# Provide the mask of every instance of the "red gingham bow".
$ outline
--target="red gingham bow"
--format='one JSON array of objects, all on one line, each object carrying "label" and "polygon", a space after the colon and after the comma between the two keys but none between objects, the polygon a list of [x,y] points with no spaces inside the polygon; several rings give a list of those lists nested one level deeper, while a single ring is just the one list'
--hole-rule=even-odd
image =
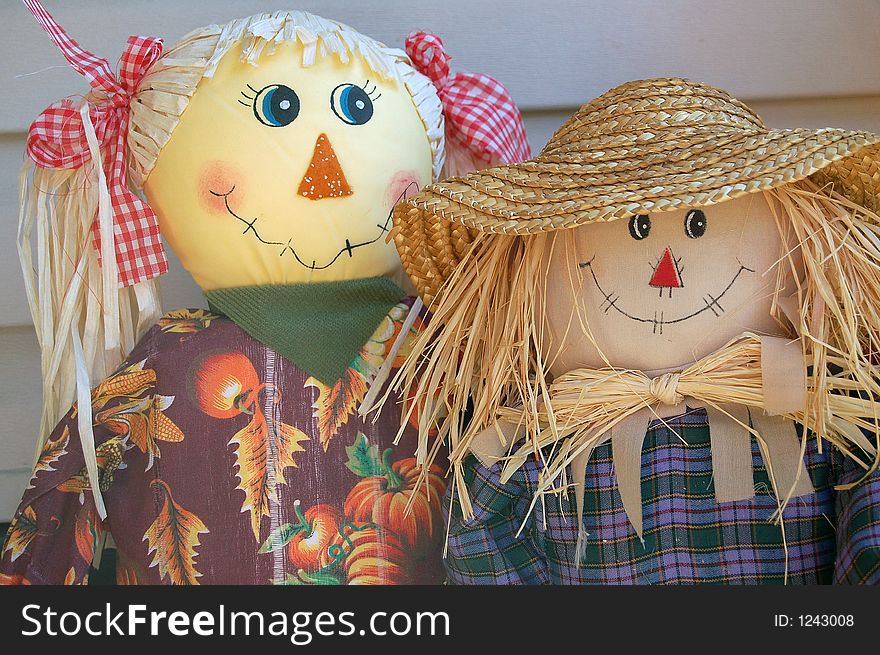
[{"label": "red gingham bow", "polygon": [[442,102],[446,126],[447,138],[467,147],[475,155],[490,164],[520,162],[529,158],[531,154],[520,113],[505,87],[495,79],[487,75],[458,72],[450,75],[449,66],[450,56],[444,51],[442,41],[438,36],[423,32],[417,32],[409,36],[405,43],[405,49],[417,70],[431,79]]},{"label": "red gingham bow", "polygon": [[[127,187],[127,153],[126,140],[129,118],[129,102],[144,74],[161,55],[163,40],[156,38],[130,36],[120,61],[118,77],[114,75],[107,60],[100,58],[85,50],[63,30],[37,0],[23,0],[26,6],[75,70],[88,79],[92,89],[87,98],[90,119],[98,142],[112,205],[114,221],[113,227],[120,286],[127,287],[167,272],[168,264],[160,239],[157,219],[152,209]],[[78,168],[91,159],[86,133],[78,103],[68,98],[51,105],[38,116],[28,130],[27,153],[38,166],[49,168]],[[100,253],[97,218],[92,229],[96,247]]]}]

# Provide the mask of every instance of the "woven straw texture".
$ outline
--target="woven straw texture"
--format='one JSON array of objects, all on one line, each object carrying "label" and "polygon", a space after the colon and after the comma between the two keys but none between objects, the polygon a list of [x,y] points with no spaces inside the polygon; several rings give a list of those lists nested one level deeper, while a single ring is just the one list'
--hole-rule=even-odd
[{"label": "woven straw texture", "polygon": [[494,167],[432,185],[394,209],[395,239],[404,266],[426,303],[430,304],[480,232],[525,235],[639,215],[710,205],[750,193],[776,188],[809,177],[873,211],[880,211],[880,134],[839,129],[768,129],[752,110],[723,90],[677,77],[627,82],[585,105],[557,131],[536,159],[519,164]]}]

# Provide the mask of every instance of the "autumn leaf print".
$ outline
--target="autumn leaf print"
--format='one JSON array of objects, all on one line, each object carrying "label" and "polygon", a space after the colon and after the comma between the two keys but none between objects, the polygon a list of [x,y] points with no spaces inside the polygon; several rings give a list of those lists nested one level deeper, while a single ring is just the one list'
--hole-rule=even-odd
[{"label": "autumn leaf print", "polygon": [[370,383],[375,376],[391,346],[394,336],[398,333],[406,315],[406,305],[397,305],[391,310],[361,349],[352,364],[334,385],[329,386],[311,376],[306,382],[304,386],[315,388],[318,394],[313,404],[313,417],[317,419],[321,445],[326,453],[332,439],[337,435],[340,428],[345,425],[365,397]]},{"label": "autumn leaf print", "polygon": [[279,430],[276,437],[276,445],[278,452],[278,456],[275,462],[275,478],[282,484],[286,484],[284,480],[284,469],[289,467],[293,468],[297,468],[298,466],[293,457],[293,453],[304,451],[304,447],[299,443],[311,439],[305,432],[293,426],[280,422],[279,425]]},{"label": "autumn leaf print", "polygon": [[211,322],[219,318],[219,316],[203,309],[192,310],[186,309],[170,311],[159,319],[158,324],[163,333],[195,333],[209,327]]},{"label": "autumn leaf print", "polygon": [[367,390],[368,381],[361,372],[354,368],[348,368],[333,386],[328,386],[312,377],[308,379],[305,386],[317,389],[318,393],[312,406],[314,410],[313,417],[317,419],[321,445],[326,453],[332,439],[343,425],[348,421],[349,417],[363,400]]},{"label": "autumn leaf print", "polygon": [[74,532],[77,550],[87,564],[92,565],[98,546],[103,541],[104,531],[103,525],[93,504],[84,504],[77,513],[75,521]]},{"label": "autumn leaf print", "polygon": [[[100,491],[105,492],[109,490],[114,479],[116,471],[127,468],[124,458],[125,452],[131,448],[128,437],[114,436],[96,447]],[[82,503],[84,492],[91,489],[88,477],[87,469],[83,467],[78,473],[56,487],[59,491],[75,493],[80,493]]]},{"label": "autumn leaf print", "polygon": [[[277,423],[277,430],[265,417],[260,408],[255,405],[253,417],[246,427],[235,434],[229,444],[235,446],[237,476],[240,482],[237,488],[246,492],[241,512],[250,511],[252,528],[256,541],[260,542],[260,523],[263,516],[269,515],[271,501],[277,502],[277,487],[285,483],[284,470],[289,467],[298,467],[293,455],[304,450],[301,442],[308,440],[309,436],[301,430],[281,422]],[[270,479],[270,466],[272,475]]]},{"label": "autumn leaf print", "polygon": [[63,585],[68,586],[83,586],[88,584],[89,575],[88,568],[82,578],[83,579],[78,579],[75,567],[71,567],[64,578]]},{"label": "autumn leaf print", "polygon": [[272,409],[281,403],[281,392],[272,385],[261,382],[252,363],[242,352],[225,351],[206,353],[195,368],[192,381],[195,398],[201,410],[214,418],[229,419],[245,414],[251,417],[247,425],[234,434],[228,445],[235,446],[235,468],[239,484],[236,488],[245,492],[241,512],[250,511],[251,524],[255,539],[259,543],[261,517],[268,515],[270,501],[277,501],[277,486],[285,483],[284,472],[287,467],[297,467],[293,454],[304,450],[300,443],[310,438],[303,431],[273,418],[267,419],[260,403],[262,397],[271,400]]},{"label": "autumn leaf print", "polygon": [[158,441],[178,443],[184,439],[184,435],[175,423],[164,414],[174,401],[174,396],[155,395],[133,400],[113,407],[98,413],[95,419],[95,424],[105,426],[117,435],[130,437],[131,443],[148,455],[147,471],[153,466],[154,459],[161,456]]},{"label": "autumn leaf print", "polygon": [[53,465],[64,455],[67,454],[67,448],[69,444],[69,427],[65,425],[61,435],[54,441],[50,440],[46,442],[36,463],[33,472],[29,489],[33,488],[33,483],[38,473],[42,471],[48,472],[52,472],[56,470]]},{"label": "autumn leaf print", "polygon": [[15,561],[28,547],[33,540],[38,535],[37,516],[32,506],[27,506],[19,515],[13,519],[8,532],[6,542],[3,549],[3,555],[7,552],[11,552],[11,561]]},{"label": "autumn leaf print", "polygon": [[176,585],[188,584],[193,585],[198,584],[197,578],[202,575],[195,568],[196,549],[200,544],[199,535],[209,533],[208,528],[196,515],[188,511],[174,501],[169,486],[163,480],[155,480],[150,484],[162,494],[162,507],[157,517],[148,529],[143,538],[148,544],[148,555],[154,554],[150,567],[157,566],[161,579]]},{"label": "autumn leaf print", "polygon": [[385,472],[385,466],[376,444],[371,444],[365,435],[360,431],[352,445],[345,448],[348,458],[345,466],[359,477],[382,476]]},{"label": "autumn leaf print", "polygon": [[116,584],[120,586],[129,586],[149,584],[148,577],[145,572],[141,563],[136,564],[126,557],[122,550],[117,550],[115,578]]}]

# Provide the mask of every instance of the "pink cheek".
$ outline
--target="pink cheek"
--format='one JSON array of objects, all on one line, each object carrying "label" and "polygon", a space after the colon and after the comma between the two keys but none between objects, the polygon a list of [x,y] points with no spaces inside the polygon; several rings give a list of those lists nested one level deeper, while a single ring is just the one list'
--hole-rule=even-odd
[{"label": "pink cheek", "polygon": [[385,202],[388,209],[391,209],[396,203],[406,199],[414,195],[421,189],[422,185],[417,174],[413,171],[398,171],[390,179],[385,196]]},{"label": "pink cheek", "polygon": [[236,167],[226,162],[220,161],[213,161],[205,164],[200,173],[198,181],[198,192],[200,202],[205,209],[213,213],[226,213],[226,197],[232,189],[235,189],[235,195],[240,196],[242,192],[243,177]]}]

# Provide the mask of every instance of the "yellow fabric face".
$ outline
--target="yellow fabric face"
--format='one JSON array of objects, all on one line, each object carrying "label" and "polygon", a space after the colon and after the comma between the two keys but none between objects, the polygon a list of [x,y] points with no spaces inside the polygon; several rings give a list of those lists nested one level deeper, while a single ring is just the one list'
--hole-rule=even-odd
[{"label": "yellow fabric face", "polygon": [[146,182],[145,193],[159,218],[161,233],[203,290],[255,285],[349,280],[378,276],[399,277],[400,264],[394,245],[386,243],[392,206],[431,181],[432,157],[426,131],[405,85],[381,79],[358,57],[343,65],[336,56],[323,58],[304,68],[300,43],[283,43],[253,66],[239,62],[239,45],[225,55],[213,77],[202,80]]},{"label": "yellow fabric face", "polygon": [[554,345],[550,357],[557,355],[550,372],[555,376],[576,368],[600,368],[607,365],[575,315],[572,319],[574,301],[578,302],[594,339],[612,366],[654,372],[689,365],[746,331],[781,336],[785,330],[771,317],[771,307],[783,245],[773,214],[763,193],[756,193],[698,210],[673,211],[583,226],[568,232],[557,232],[548,268],[546,317]]}]

